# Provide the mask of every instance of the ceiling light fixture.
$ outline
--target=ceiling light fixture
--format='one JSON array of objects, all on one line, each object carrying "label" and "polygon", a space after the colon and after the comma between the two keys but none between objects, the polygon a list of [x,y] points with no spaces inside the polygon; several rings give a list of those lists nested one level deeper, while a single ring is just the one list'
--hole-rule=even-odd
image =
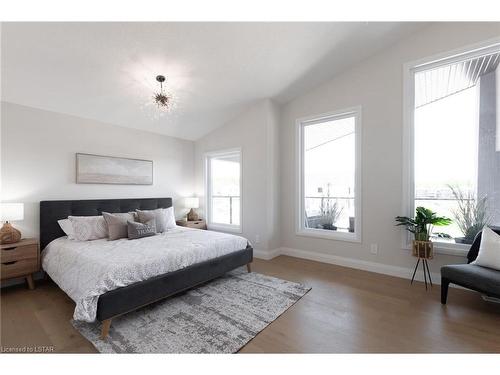
[{"label": "ceiling light fixture", "polygon": [[160,83],[160,92],[156,93],[153,97],[155,102],[159,109],[168,110],[170,106],[171,97],[170,96],[165,94],[163,90],[163,84],[166,80],[165,76],[161,75],[157,75],[159,76],[156,76],[156,81]]}]

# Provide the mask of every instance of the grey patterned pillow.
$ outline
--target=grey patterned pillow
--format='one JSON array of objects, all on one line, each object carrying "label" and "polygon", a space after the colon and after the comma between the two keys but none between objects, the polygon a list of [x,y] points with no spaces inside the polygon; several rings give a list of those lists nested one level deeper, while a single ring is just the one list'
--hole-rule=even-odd
[{"label": "grey patterned pillow", "polygon": [[135,213],[115,213],[111,214],[103,211],[103,216],[105,220],[107,225],[108,233],[109,240],[116,240],[121,238],[125,238],[128,236],[127,221],[135,221]]},{"label": "grey patterned pillow", "polygon": [[161,233],[164,231],[164,227],[163,218],[161,214],[161,209],[158,209],[154,210],[136,210],[138,221],[142,223],[146,223],[152,220],[153,218],[155,221],[155,229],[156,233]]},{"label": "grey patterned pillow", "polygon": [[142,223],[130,221],[127,222],[128,236],[129,240],[132,239],[137,239],[145,237],[154,236],[156,233],[156,229],[155,220],[154,218],[146,223]]},{"label": "grey patterned pillow", "polygon": [[173,207],[165,208],[160,208],[153,210],[136,210],[137,216],[139,222],[144,223],[154,218],[156,222],[156,233],[162,233],[172,228],[176,228],[175,218],[174,214]]},{"label": "grey patterned pillow", "polygon": [[74,232],[74,239],[81,241],[86,241],[98,239],[106,238],[108,234],[107,231],[107,226],[103,216],[69,216],[68,218],[72,225]]}]

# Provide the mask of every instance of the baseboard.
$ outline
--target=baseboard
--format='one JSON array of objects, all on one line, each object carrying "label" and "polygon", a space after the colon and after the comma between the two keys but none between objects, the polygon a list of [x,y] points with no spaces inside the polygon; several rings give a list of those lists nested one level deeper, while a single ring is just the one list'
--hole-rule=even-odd
[{"label": "baseboard", "polygon": [[[285,255],[298,258],[310,260],[352,268],[382,274],[408,279],[411,279],[413,273],[413,269],[389,265],[356,259],[343,257],[335,255],[297,249],[284,247],[268,251],[264,251],[266,258],[262,257],[261,259],[269,260],[280,255]],[[439,285],[441,281],[441,277],[439,273],[431,273],[433,283]],[[415,280],[424,282],[423,274],[420,268],[415,277]]]},{"label": "baseboard", "polygon": [[281,255],[281,249],[279,248],[277,249],[269,250],[255,249],[253,250],[253,254],[255,258],[266,260],[270,260],[280,255]]}]

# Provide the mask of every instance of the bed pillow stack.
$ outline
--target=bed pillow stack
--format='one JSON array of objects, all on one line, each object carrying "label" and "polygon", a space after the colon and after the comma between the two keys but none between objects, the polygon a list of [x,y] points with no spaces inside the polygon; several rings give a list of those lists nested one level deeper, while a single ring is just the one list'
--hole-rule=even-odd
[{"label": "bed pillow stack", "polygon": [[154,219],[155,221],[155,233],[162,233],[168,230],[176,227],[175,217],[174,215],[173,206],[168,208],[161,208],[153,210],[136,210],[139,223],[145,223],[149,222]]},{"label": "bed pillow stack", "polygon": [[66,219],[59,220],[58,223],[70,240],[87,241],[106,238],[110,240],[115,240],[123,238],[140,238],[144,236],[149,236],[152,228],[154,233],[162,233],[176,227],[174,212],[173,207],[150,210],[136,210],[136,212],[120,213],[112,213],[104,212],[99,216],[70,216]]}]

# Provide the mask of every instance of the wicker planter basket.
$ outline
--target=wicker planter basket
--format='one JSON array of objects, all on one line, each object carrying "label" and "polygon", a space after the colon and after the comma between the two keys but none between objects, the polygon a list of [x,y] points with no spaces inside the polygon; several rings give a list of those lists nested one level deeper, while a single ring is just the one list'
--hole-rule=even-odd
[{"label": "wicker planter basket", "polygon": [[419,258],[428,259],[432,259],[433,257],[433,243],[430,241],[420,241],[414,240],[413,242],[412,251],[412,255]]}]

